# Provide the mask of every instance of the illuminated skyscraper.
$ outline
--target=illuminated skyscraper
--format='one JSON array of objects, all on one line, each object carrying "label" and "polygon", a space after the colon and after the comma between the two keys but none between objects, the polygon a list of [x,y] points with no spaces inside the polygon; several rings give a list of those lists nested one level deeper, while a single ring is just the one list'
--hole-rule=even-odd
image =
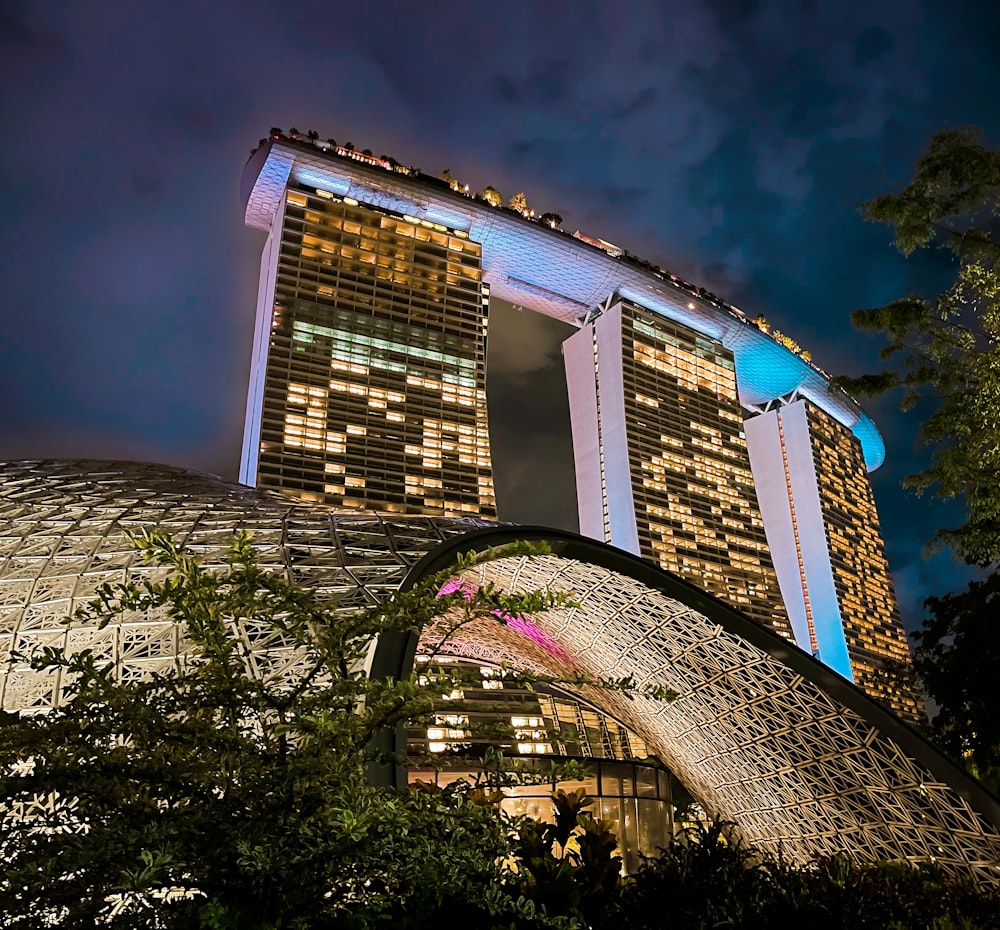
[{"label": "illuminated skyscraper", "polygon": [[908,655],[866,473],[884,460],[884,445],[870,417],[789,339],[702,289],[599,238],[566,232],[473,194],[455,181],[430,178],[399,163],[299,136],[274,135],[258,148],[244,170],[242,188],[247,224],[269,232],[262,259],[255,342],[241,478],[244,482],[338,505],[406,513],[495,516],[485,405],[485,336],[490,295],[582,327],[565,343],[581,532],[655,561],[788,638],[845,676],[912,716],[917,705],[886,682],[882,667]]},{"label": "illuminated skyscraper", "polygon": [[728,602],[759,622],[790,635],[757,501],[743,431],[743,412],[739,403],[733,354],[717,341],[625,300],[603,311],[563,344],[574,438],[581,532],[647,558]]},{"label": "illuminated skyscraper", "polygon": [[793,396],[746,420],[746,431],[757,491],[785,603],[798,642],[826,663],[891,705],[899,713],[911,719],[919,712],[912,694],[902,692],[883,666],[910,661],[882,539],[877,512],[860,445],[848,429],[812,403]]},{"label": "illuminated skyscraper", "polygon": [[481,246],[446,226],[367,207],[327,191],[289,187],[274,220],[263,256],[250,398],[240,479],[248,483],[342,506],[408,513],[495,515],[485,403],[485,345],[489,291],[481,282]]}]

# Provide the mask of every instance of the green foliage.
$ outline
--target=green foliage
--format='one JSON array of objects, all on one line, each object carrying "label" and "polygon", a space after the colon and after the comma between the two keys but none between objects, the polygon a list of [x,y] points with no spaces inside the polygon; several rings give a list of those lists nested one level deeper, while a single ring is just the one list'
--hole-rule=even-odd
[{"label": "green foliage", "polygon": [[919,161],[911,184],[898,195],[885,195],[862,205],[864,217],[893,226],[896,246],[907,256],[919,248],[938,247],[950,252],[955,263],[955,282],[932,300],[910,294],[881,307],[856,311],[852,317],[857,328],[884,333],[888,344],[880,356],[891,364],[880,372],[837,382],[851,391],[872,395],[902,389],[902,410],[910,410],[924,398],[933,404],[921,427],[919,438],[932,449],[929,467],[905,479],[905,486],[916,492],[964,500],[967,518],[961,526],[940,530],[935,537],[969,562],[986,565],[1000,558],[1000,380],[1000,239],[997,232],[1000,213],[1000,151],[984,149],[977,131],[962,129],[935,136]]},{"label": "green foliage", "polygon": [[[927,247],[944,248],[954,259],[955,281],[933,300],[910,294],[879,308],[855,311],[854,322],[860,328],[884,333],[887,343],[880,356],[891,364],[881,372],[841,381],[844,386],[861,393],[876,394],[900,388],[903,410],[912,410],[923,399],[932,403],[918,435],[931,449],[930,467],[904,479],[906,488],[964,501],[967,519],[957,527],[939,530],[935,537],[968,562],[986,566],[1000,559],[1000,150],[986,150],[975,130],[961,129],[936,136],[918,163],[912,182],[902,193],[877,198],[861,207],[866,218],[893,226],[897,247],[906,255]],[[1000,657],[1000,642],[995,629],[994,596],[1000,581],[995,573],[985,581],[973,583],[966,592],[926,601],[930,614],[917,634],[916,672],[923,687],[940,709],[932,724],[934,738],[947,750],[995,785],[1000,763],[1000,707],[991,673]]]},{"label": "green foliage", "polygon": [[776,927],[807,926],[814,930],[919,930],[955,928],[986,930],[996,926],[1000,895],[977,888],[970,882],[947,878],[931,865],[915,867],[905,863],[881,863],[858,865],[845,856],[819,857],[807,868],[791,867],[779,857],[762,856],[728,836],[727,824],[717,821],[686,830],[658,858],[647,860],[640,871],[626,882],[616,902],[592,923],[593,930],[706,930],[721,927],[739,927],[748,930],[771,930]]},{"label": "green foliage", "polygon": [[[393,925],[420,928],[457,914],[476,927],[570,927],[521,898],[505,861],[515,823],[469,790],[382,792],[366,782],[368,764],[385,757],[372,747],[376,733],[420,718],[454,684],[441,674],[418,686],[417,680],[370,680],[363,669],[372,636],[383,631],[413,633],[446,610],[453,619],[449,633],[481,617],[492,622],[565,602],[542,591],[516,598],[487,587],[439,596],[443,574],[367,610],[347,616],[258,566],[248,536],[237,536],[222,571],[211,571],[161,533],[136,539],[145,558],[169,570],[154,581],[105,587],[79,621],[104,625],[129,612],[166,614],[180,623],[191,646],[187,658],[171,673],[118,681],[115,668],[89,654],[46,649],[34,657],[35,669],[62,674],[69,700],[46,716],[7,716],[0,724],[0,857],[0,907],[5,927],[84,926],[171,928],[206,927],[266,930]],[[265,630],[298,650],[292,666],[268,668],[266,653],[247,654],[236,629]],[[524,547],[462,558],[465,567]]]},{"label": "green foliage", "polygon": [[[892,866],[860,868],[843,859],[824,860],[808,871],[792,869],[726,840],[721,823],[687,831],[632,879],[622,880],[611,823],[591,816],[583,791],[554,794],[554,824],[503,815],[497,786],[532,778],[493,756],[482,784],[380,790],[365,778],[369,764],[384,757],[372,739],[385,728],[420,720],[455,683],[444,674],[400,681],[370,680],[362,670],[372,636],[380,631],[415,632],[447,610],[452,632],[476,618],[502,624],[504,618],[566,602],[542,591],[515,598],[486,587],[441,595],[442,574],[377,606],[346,616],[302,590],[260,570],[247,536],[237,536],[223,570],[208,570],[164,535],[148,533],[137,540],[143,553],[166,571],[154,581],[105,587],[80,621],[104,625],[132,612],[164,612],[178,621],[190,644],[186,659],[170,673],[123,681],[90,653],[43,649],[34,659],[36,669],[60,672],[70,699],[49,715],[0,717],[0,857],[0,912],[4,928],[83,927],[232,930],[355,930],[390,926],[418,930],[450,924],[486,930],[556,930],[731,926],[782,926],[806,916],[816,927],[988,927],[1000,901],[931,871]],[[297,662],[269,667],[266,653],[247,654],[236,630],[273,632],[297,648]],[[463,566],[533,548],[517,546],[461,559]]]},{"label": "green foliage", "polygon": [[552,824],[527,820],[521,823],[512,851],[516,860],[521,889],[525,896],[542,904],[551,912],[585,918],[601,911],[617,892],[622,861],[615,853],[617,841],[611,820],[596,819],[585,809],[595,802],[581,789],[568,793],[560,789],[553,794],[555,820]]},{"label": "green foliage", "polygon": [[998,608],[1000,604],[1000,573],[994,572],[982,581],[972,582],[965,592],[927,599],[925,605],[929,612],[921,630],[912,634],[916,642],[915,669],[927,694],[940,706],[932,722],[934,738],[948,752],[970,765],[974,772],[996,790],[1000,773],[1000,693],[996,681],[996,671],[1000,666],[1000,639],[997,628]]}]

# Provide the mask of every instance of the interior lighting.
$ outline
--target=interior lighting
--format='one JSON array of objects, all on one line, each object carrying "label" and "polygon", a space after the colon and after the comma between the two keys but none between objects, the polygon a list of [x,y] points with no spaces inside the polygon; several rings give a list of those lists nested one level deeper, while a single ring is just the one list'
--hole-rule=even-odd
[{"label": "interior lighting", "polygon": [[343,201],[345,203],[353,206],[359,204],[359,201],[353,198],[344,196]]},{"label": "interior lighting", "polygon": [[320,197],[329,200],[334,200],[334,195],[332,192],[322,189],[316,189],[316,195]]}]

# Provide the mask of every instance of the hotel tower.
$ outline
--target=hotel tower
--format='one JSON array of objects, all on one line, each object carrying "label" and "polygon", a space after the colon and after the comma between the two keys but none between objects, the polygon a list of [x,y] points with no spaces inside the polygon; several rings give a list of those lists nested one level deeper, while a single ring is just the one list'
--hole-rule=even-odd
[{"label": "hotel tower", "polygon": [[[170,533],[211,569],[225,565],[235,531],[253,532],[261,567],[315,590],[337,618],[422,583],[438,592],[489,589],[501,596],[547,590],[570,599],[526,614],[474,616],[455,629],[448,615],[422,618],[419,633],[373,637],[365,672],[400,679],[448,666],[470,674],[394,745],[409,748],[409,765],[373,765],[368,777],[387,788],[426,778],[439,783],[477,776],[491,747],[550,777],[552,756],[582,760],[579,778],[560,784],[588,792],[595,815],[612,821],[626,870],[669,843],[684,797],[734,826],[747,843],[798,867],[846,852],[859,862],[934,862],[943,874],[996,885],[1000,872],[1000,802],[898,718],[918,719],[917,703],[888,674],[907,653],[867,475],[885,456],[872,420],[790,340],[709,293],[600,239],[561,231],[553,214],[538,219],[393,161],[305,136],[274,131],[252,154],[240,184],[247,224],[265,233],[242,472],[245,485],[154,464],[69,460],[0,463],[0,710],[43,714],[73,694],[64,669],[32,660],[44,649],[86,650],[125,683],[185,666],[191,645],[174,613],[156,607],[99,624],[77,614],[105,584],[143,583],[154,570],[135,549],[132,532],[152,528]],[[496,523],[494,506],[484,392],[488,301],[497,297],[576,325],[564,347],[582,534]],[[225,625],[251,675],[305,689],[316,673],[300,642],[263,617],[230,617]],[[40,824],[73,830],[80,820],[75,804],[52,805],[31,778],[15,786],[0,822],[32,842]],[[549,819],[553,802],[548,782],[510,788],[501,803],[511,811]],[[633,681],[627,694],[596,682]],[[533,687],[506,671],[528,670]]]},{"label": "hotel tower", "polygon": [[485,347],[489,289],[482,283],[481,246],[461,231],[364,205],[321,189],[291,185],[276,212],[262,258],[251,389],[241,470],[241,481],[340,506],[397,512],[496,516],[485,406]]},{"label": "hotel tower", "polygon": [[470,193],[455,181],[429,177],[396,162],[297,135],[275,134],[253,152],[240,185],[248,224],[268,233],[262,257],[241,481],[313,501],[389,513],[496,517],[486,414],[485,375],[487,321],[491,294],[579,327],[564,344],[581,533],[649,559],[770,627],[908,717],[918,715],[916,702],[892,683],[883,669],[908,657],[867,473],[882,463],[885,446],[871,419],[792,342],[704,290],[603,240],[564,231]]}]

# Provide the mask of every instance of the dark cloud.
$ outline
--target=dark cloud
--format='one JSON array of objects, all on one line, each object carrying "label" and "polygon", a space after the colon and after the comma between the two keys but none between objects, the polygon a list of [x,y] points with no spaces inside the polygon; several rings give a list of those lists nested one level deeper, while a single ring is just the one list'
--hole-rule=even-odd
[{"label": "dark cloud", "polygon": [[0,48],[9,53],[27,53],[34,57],[50,61],[67,57],[69,46],[63,38],[46,27],[43,12],[33,10],[34,5],[29,3],[16,7],[12,4],[8,3],[0,6]]},{"label": "dark cloud", "polygon": [[641,203],[648,193],[648,189],[632,187],[609,186],[600,191],[600,195],[604,202],[610,207],[618,209],[628,209]]},{"label": "dark cloud", "polygon": [[872,25],[864,29],[852,42],[854,50],[854,62],[858,67],[863,67],[882,58],[891,51],[895,44],[891,36],[882,26]]},{"label": "dark cloud", "polygon": [[161,129],[172,128],[200,140],[207,140],[217,135],[220,127],[220,120],[217,110],[194,95],[169,93],[160,97],[153,104],[151,114],[155,124]]},{"label": "dark cloud", "polygon": [[788,136],[811,137],[840,123],[839,112],[854,103],[856,93],[852,87],[834,87],[815,53],[804,51],[793,54],[779,73],[772,89],[774,95],[788,100],[781,122],[781,128]]},{"label": "dark cloud", "polygon": [[136,174],[132,176],[132,188],[137,197],[141,199],[155,199],[163,190],[164,186],[163,179],[154,175],[142,174]]},{"label": "dark cloud", "polygon": [[520,96],[519,90],[512,78],[503,74],[498,74],[493,76],[490,82],[497,96],[505,103],[515,103],[519,102]]},{"label": "dark cloud", "polygon": [[572,92],[575,85],[579,69],[577,65],[565,59],[552,59],[530,66],[526,73],[520,76],[502,73],[495,74],[490,80],[490,85],[499,99],[506,103],[532,107],[549,107],[565,102]]},{"label": "dark cloud", "polygon": [[23,17],[18,15],[8,4],[0,8],[0,45],[11,47],[38,46],[40,44],[39,38]]},{"label": "dark cloud", "polygon": [[[438,172],[444,165],[474,187],[526,192],[530,204],[678,272],[769,319],[806,347],[827,369],[860,372],[877,364],[878,339],[859,339],[850,329],[849,310],[936,285],[949,269],[895,255],[886,230],[860,222],[857,203],[901,186],[930,135],[949,125],[984,124],[989,144],[1000,145],[999,5],[963,0],[938,5],[909,3],[767,4],[729,0],[696,4],[632,0],[623,8],[586,0],[573,4],[510,2],[498,13],[454,0],[433,4],[300,2],[279,8],[262,0],[205,4],[70,0],[0,5],[0,64],[7,88],[0,105],[9,136],[0,151],[0,271],[5,285],[0,318],[0,456],[101,455],[159,460],[232,476],[236,475],[262,234],[243,228],[237,190],[248,149],[273,125],[309,128]],[[512,520],[574,526],[573,482],[559,346],[566,329],[510,309],[490,321],[490,407],[501,505]],[[874,476],[887,539],[910,605],[928,588],[948,586],[948,563],[922,568],[920,545],[949,515],[898,490],[898,478],[920,466],[911,428],[889,404],[871,407],[890,445],[887,465]]]},{"label": "dark cloud", "polygon": [[647,86],[638,91],[635,95],[623,103],[610,106],[606,111],[606,116],[611,119],[625,119],[643,110],[653,106],[656,102],[658,97],[657,91],[652,86]]}]

